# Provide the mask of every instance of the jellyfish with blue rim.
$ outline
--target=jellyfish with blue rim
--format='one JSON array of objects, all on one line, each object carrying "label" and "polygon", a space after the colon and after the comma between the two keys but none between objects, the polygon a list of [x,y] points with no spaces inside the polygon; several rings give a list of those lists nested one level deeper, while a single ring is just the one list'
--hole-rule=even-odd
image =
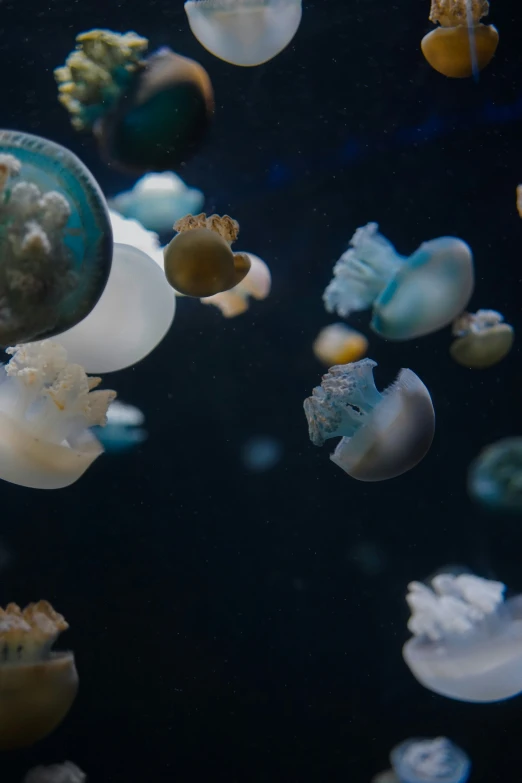
[{"label": "jellyfish with blue rim", "polygon": [[431,739],[427,738],[412,738],[404,741],[392,749],[390,756],[390,761],[398,783],[465,783],[469,778],[471,770],[471,762],[467,754],[450,740],[442,736]]},{"label": "jellyfish with blue rim", "polygon": [[372,308],[371,328],[379,335],[390,340],[406,340],[432,333],[451,323],[465,308],[473,292],[474,274],[471,249],[463,240],[452,237],[442,237],[423,243],[409,258],[399,255],[391,243],[379,233],[377,223],[370,223],[356,231],[350,242],[350,247],[341,257],[334,267],[334,275],[323,296],[326,310],[346,318],[353,312]]},{"label": "jellyfish with blue rim", "polygon": [[490,510],[522,513],[522,436],[513,436],[501,439],[485,447],[471,464],[468,471],[468,492],[473,499]]},{"label": "jellyfish with blue rim", "polygon": [[102,444],[106,452],[116,454],[127,452],[132,450],[147,439],[147,432],[142,426],[145,421],[145,416],[139,409],[132,405],[116,400],[109,405],[105,426],[94,428],[93,433]]},{"label": "jellyfish with blue rim", "polygon": [[40,137],[16,131],[1,130],[0,138],[0,345],[7,346],[55,335],[75,325],[90,313],[102,294],[110,273],[112,254],[112,234],[106,203],[98,185],[88,170],[75,155],[60,145]]}]

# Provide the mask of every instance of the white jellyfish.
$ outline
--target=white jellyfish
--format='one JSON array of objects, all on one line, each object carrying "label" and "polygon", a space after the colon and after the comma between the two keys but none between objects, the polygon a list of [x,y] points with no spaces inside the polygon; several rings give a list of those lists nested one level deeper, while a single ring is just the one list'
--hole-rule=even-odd
[{"label": "white jellyfish", "polygon": [[87,778],[86,774],[76,765],[68,760],[61,764],[55,764],[47,766],[39,766],[30,770],[24,778],[23,783],[84,783]]},{"label": "white jellyfish", "polygon": [[95,433],[108,453],[119,453],[128,451],[146,440],[148,432],[141,426],[145,420],[144,414],[137,407],[116,400],[108,407],[106,427],[96,428]]},{"label": "white jellyfish", "polygon": [[302,0],[190,0],[184,4],[191,30],[197,39],[208,51],[224,61],[240,66],[256,66],[268,61],[281,52],[290,42],[297,31],[301,21],[302,11]]},{"label": "white jellyfish", "polygon": [[412,614],[407,625],[413,636],[403,647],[403,657],[417,680],[428,689],[453,699],[470,702],[493,702],[511,698],[522,691],[522,598],[518,596],[504,601],[505,585],[500,582],[485,579],[469,574],[440,573],[431,580],[430,586],[417,582],[410,583],[406,599]]},{"label": "white jellyfish", "polygon": [[259,300],[264,300],[269,295],[271,288],[271,275],[268,266],[258,256],[246,252],[251,264],[250,269],[242,281],[232,289],[199,299],[204,304],[210,304],[216,306],[226,318],[231,318],[242,314],[248,310],[250,297]]},{"label": "white jellyfish", "polygon": [[414,738],[406,740],[395,747],[390,754],[390,761],[393,769],[374,778],[373,783],[466,783],[469,777],[471,769],[471,763],[467,754],[446,737],[438,737],[433,739],[421,738]]}]

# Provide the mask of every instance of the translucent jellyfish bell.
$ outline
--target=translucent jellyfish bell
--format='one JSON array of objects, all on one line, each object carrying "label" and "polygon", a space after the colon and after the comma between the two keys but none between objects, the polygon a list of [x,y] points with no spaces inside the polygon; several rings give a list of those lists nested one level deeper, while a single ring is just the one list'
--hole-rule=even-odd
[{"label": "translucent jellyfish bell", "polygon": [[450,347],[450,353],[453,359],[463,366],[473,369],[484,369],[496,364],[509,354],[514,340],[514,331],[512,327],[504,322],[503,316],[498,312],[491,310],[479,310],[476,314],[464,313],[453,323],[452,332],[457,338]]},{"label": "translucent jellyfish bell", "polygon": [[382,393],[377,390],[373,377],[374,360],[364,359],[358,362],[330,368],[329,373],[323,376],[322,383],[304,403],[304,410],[308,422],[310,439],[314,445],[321,446],[326,439],[342,436],[331,459],[349,475],[361,481],[380,481],[402,475],[420,462],[430,448],[435,428],[435,416],[429,392],[417,375],[408,369],[402,369],[395,382]]},{"label": "translucent jellyfish bell", "polygon": [[107,414],[107,422],[104,427],[96,428],[95,433],[107,452],[115,454],[129,451],[147,439],[147,431],[141,426],[145,420],[144,414],[134,406],[115,400],[109,407]]},{"label": "translucent jellyfish bell", "polygon": [[220,292],[209,297],[200,298],[202,303],[217,306],[225,318],[233,318],[246,312],[249,307],[249,298],[251,297],[257,300],[264,300],[269,295],[271,288],[271,273],[265,262],[255,255],[250,253],[245,253],[250,262],[250,269],[242,281],[230,290]]},{"label": "translucent jellyfish bell", "polygon": [[373,308],[372,329],[388,340],[407,340],[434,332],[449,324],[465,309],[474,288],[474,276],[471,250],[464,241],[451,237],[443,237],[423,243],[408,259],[400,256],[389,241],[380,234],[376,223],[370,223],[356,231],[350,242],[351,247],[344,253],[334,267],[334,277],[323,294],[326,310],[344,317],[355,311]]},{"label": "translucent jellyfish bell", "polygon": [[471,769],[471,762],[466,753],[445,737],[438,737],[433,739],[417,738],[409,739],[401,743],[393,749],[390,755],[390,760],[394,771],[400,783],[466,783],[469,777]]},{"label": "translucent jellyfish bell", "polygon": [[109,215],[113,233],[114,243],[130,245],[142,251],[152,258],[163,271],[164,265],[163,249],[160,244],[158,235],[155,232],[145,229],[143,225],[135,219],[128,219],[113,210],[109,210]]},{"label": "translucent jellyfish bell", "polygon": [[470,574],[441,573],[432,579],[430,586],[417,582],[410,583],[406,599],[411,611],[408,627],[413,636],[403,647],[403,657],[415,677],[423,686],[436,693],[457,700],[469,702],[493,702],[511,698],[522,691],[522,601],[520,596],[504,601],[505,585],[499,582],[483,579]]},{"label": "translucent jellyfish bell", "polygon": [[268,61],[281,52],[291,41],[298,29],[302,14],[302,0],[190,0],[184,5],[192,32],[199,42],[212,54],[225,61],[238,66],[256,66]]},{"label": "translucent jellyfish bell", "polygon": [[471,463],[468,473],[468,490],[471,497],[485,507],[495,510],[522,513],[522,436],[501,439],[483,449],[475,460]]},{"label": "translucent jellyfish bell", "polygon": [[29,771],[25,777],[22,783],[85,783],[87,776],[78,766],[68,760],[61,764],[55,764],[47,766],[38,766]]}]

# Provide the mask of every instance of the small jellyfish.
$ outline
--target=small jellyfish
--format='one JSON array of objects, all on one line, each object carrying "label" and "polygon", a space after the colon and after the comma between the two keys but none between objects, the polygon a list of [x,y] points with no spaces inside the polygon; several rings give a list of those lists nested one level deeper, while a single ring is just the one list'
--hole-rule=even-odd
[{"label": "small jellyfish", "polygon": [[239,233],[239,224],[227,215],[221,217],[217,215],[207,216],[202,213],[196,216],[189,215],[176,222],[174,229],[178,232],[164,250],[165,274],[170,285],[179,293],[188,296],[203,298],[234,288],[246,277],[251,265],[249,256],[245,253],[232,253],[231,244],[236,240]]},{"label": "small jellyfish", "polygon": [[147,229],[159,233],[170,232],[173,223],[189,213],[197,213],[203,205],[204,197],[201,191],[187,186],[179,176],[172,172],[165,172],[158,174],[148,174],[141,178],[131,190],[122,193],[109,201],[109,206],[125,217],[135,219]]},{"label": "small jellyfish", "polygon": [[390,755],[390,760],[393,769],[400,783],[466,783],[469,777],[471,769],[471,762],[466,753],[444,736],[432,739],[422,738],[412,738],[401,743],[393,749]]},{"label": "small jellyfish", "polygon": [[272,59],[288,46],[299,28],[302,14],[302,0],[189,0],[184,6],[192,32],[202,46],[215,56],[229,63],[240,66],[257,66]]},{"label": "small jellyfish", "polygon": [[430,65],[438,72],[450,78],[466,78],[475,75],[489,64],[495,53],[499,38],[497,29],[492,25],[487,26],[479,22],[489,11],[489,3],[485,0],[432,0],[429,20],[440,25],[425,36],[421,42],[421,48],[424,56]]},{"label": "small jellyfish", "polygon": [[241,459],[243,465],[248,472],[255,473],[260,473],[273,469],[280,461],[283,454],[283,444],[277,439],[270,436],[256,436],[248,439],[243,446],[242,450]]},{"label": "small jellyfish", "polygon": [[518,185],[516,191],[516,204],[518,213],[521,218],[522,218],[522,185]]},{"label": "small jellyfish", "polygon": [[323,376],[322,383],[304,403],[304,410],[308,422],[310,439],[314,445],[320,446],[329,438],[343,436],[330,458],[350,476],[359,480],[371,482],[393,478],[407,472],[421,461],[430,448],[435,428],[435,416],[429,392],[417,375],[408,369],[402,369],[394,383],[383,392],[377,390],[373,377],[373,369],[377,364],[369,358],[358,362],[330,368],[329,373]]},{"label": "small jellyfish", "polygon": [[339,364],[345,364],[357,361],[364,357],[368,348],[368,341],[364,335],[342,323],[334,323],[323,328],[319,333],[313,344],[313,351],[317,359],[327,367]]},{"label": "small jellyfish", "polygon": [[137,407],[115,400],[109,407],[107,414],[107,423],[105,427],[95,428],[95,434],[104,447],[106,452],[115,454],[129,451],[147,439],[147,431],[141,427],[145,420],[144,414]]},{"label": "small jellyfish", "polygon": [[503,315],[493,310],[480,310],[473,314],[465,312],[455,320],[452,327],[452,334],[458,338],[450,346],[450,353],[453,359],[464,367],[475,369],[482,369],[490,367],[496,364],[508,355],[512,347],[514,338],[514,331],[512,327],[504,322]]},{"label": "small jellyfish", "polygon": [[38,766],[29,771],[25,777],[22,783],[85,783],[87,776],[78,766],[68,760],[61,764],[55,764],[47,766]]},{"label": "small jellyfish", "polygon": [[263,300],[268,297],[271,289],[271,273],[265,262],[255,255],[250,253],[244,253],[249,258],[251,266],[246,276],[240,283],[230,290],[221,292],[209,297],[200,298],[202,303],[217,306],[225,318],[233,318],[246,312],[249,307],[249,298],[251,297],[257,300]]},{"label": "small jellyfish", "polygon": [[121,35],[108,30],[95,29],[76,36],[77,47],[67,58],[65,66],[55,69],[55,77],[59,87],[59,100],[68,111],[75,130],[93,131],[103,156],[108,162],[124,171],[139,175],[154,171],[169,171],[182,163],[197,150],[210,123],[214,108],[213,90],[207,72],[197,63],[164,47],[145,58],[149,42],[132,31]]},{"label": "small jellyfish", "polygon": [[431,580],[430,586],[415,581],[409,584],[406,599],[411,611],[408,628],[414,636],[402,647],[404,660],[417,680],[429,690],[452,699],[468,702],[494,702],[511,698],[522,691],[522,596],[504,600],[505,585],[500,582],[485,579],[469,574],[440,573]]},{"label": "small jellyfish", "polygon": [[110,271],[112,247],[112,234],[104,198],[94,178],[77,157],[60,145],[39,137],[15,131],[0,131],[0,346],[6,346],[54,335],[76,324],[92,310],[102,293]]},{"label": "small jellyfish", "polygon": [[109,216],[112,228],[114,243],[130,245],[137,248],[151,257],[162,270],[164,269],[164,260],[163,249],[160,244],[159,238],[156,232],[145,229],[141,223],[134,219],[128,219],[113,210],[109,210]]},{"label": "small jellyfish", "polygon": [[334,267],[334,276],[323,295],[326,310],[344,317],[355,311],[373,308],[372,329],[384,338],[392,340],[407,340],[434,332],[451,323],[466,307],[474,288],[474,276],[471,250],[464,241],[451,237],[442,237],[423,243],[408,259],[400,256],[389,241],[380,234],[376,223],[370,223],[356,231],[350,242],[351,247],[344,253]]},{"label": "small jellyfish", "polygon": [[101,382],[100,378],[88,377],[81,366],[67,363],[67,353],[63,347],[50,340],[6,349],[12,358],[6,365],[0,366],[0,479],[22,486],[43,489],[53,489],[65,487],[77,481],[103,451],[102,446],[90,431],[91,427],[104,424],[108,407],[115,397],[115,392],[108,390],[93,390]]},{"label": "small jellyfish", "polygon": [[471,463],[468,473],[468,491],[471,497],[485,507],[493,510],[522,513],[522,436],[501,439],[483,449],[475,460]]},{"label": "small jellyfish", "polygon": [[5,610],[0,609],[0,731],[0,751],[29,747],[49,734],[61,723],[72,705],[78,691],[78,678],[73,652],[55,652],[50,649],[59,635],[69,627],[63,616],[57,613],[47,601],[28,604],[23,611],[14,603],[9,604]]}]

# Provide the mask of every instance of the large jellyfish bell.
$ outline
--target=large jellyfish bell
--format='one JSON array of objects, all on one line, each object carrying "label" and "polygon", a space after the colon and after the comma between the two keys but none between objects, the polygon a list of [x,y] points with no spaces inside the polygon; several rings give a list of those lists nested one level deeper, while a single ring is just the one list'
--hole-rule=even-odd
[{"label": "large jellyfish bell", "polygon": [[190,0],[184,5],[192,32],[197,39],[208,51],[224,61],[240,66],[256,66],[268,61],[278,54],[290,43],[300,24],[302,12],[302,0]]}]

